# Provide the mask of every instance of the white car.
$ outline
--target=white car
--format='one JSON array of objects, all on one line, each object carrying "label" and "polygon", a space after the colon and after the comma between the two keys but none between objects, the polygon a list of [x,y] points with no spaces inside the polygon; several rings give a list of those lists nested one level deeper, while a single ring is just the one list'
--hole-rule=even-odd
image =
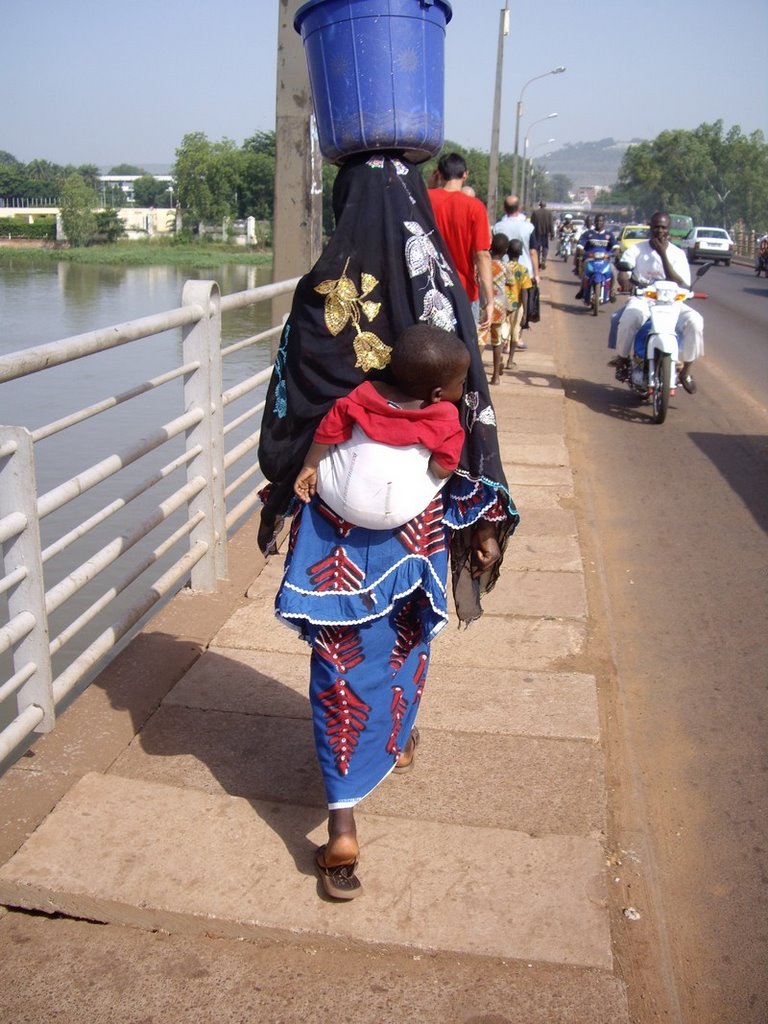
[{"label": "white car", "polygon": [[678,242],[679,247],[685,250],[689,261],[692,265],[697,259],[711,260],[716,263],[723,263],[728,267],[731,262],[734,246],[732,239],[726,230],[722,228],[697,226],[692,229],[687,236]]}]

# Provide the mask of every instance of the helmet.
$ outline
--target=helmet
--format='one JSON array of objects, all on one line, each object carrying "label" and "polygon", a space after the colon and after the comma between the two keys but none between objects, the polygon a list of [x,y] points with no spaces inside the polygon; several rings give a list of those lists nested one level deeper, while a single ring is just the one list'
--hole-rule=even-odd
[{"label": "helmet", "polygon": [[564,216],[564,219],[567,220],[571,220],[572,218],[572,214],[568,213],[567,212]]}]

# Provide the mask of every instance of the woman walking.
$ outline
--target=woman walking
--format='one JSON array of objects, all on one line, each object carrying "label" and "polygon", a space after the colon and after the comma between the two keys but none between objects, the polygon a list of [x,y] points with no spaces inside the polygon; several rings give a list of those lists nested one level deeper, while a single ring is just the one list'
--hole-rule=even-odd
[{"label": "woman walking", "polygon": [[[496,426],[469,301],[436,227],[420,170],[393,154],[376,153],[351,158],[340,169],[334,188],[335,231],[316,266],[300,281],[281,340],[267,396],[258,461],[270,483],[265,489],[259,542],[265,552],[274,551],[274,540],[284,516],[294,514],[283,580],[276,599],[276,611],[311,644],[310,691],[316,747],[328,799],[328,843],[317,851],[316,866],[327,895],[350,899],[361,892],[354,806],[391,773],[411,767],[419,737],[415,722],[426,680],[431,642],[447,621],[447,579],[449,560],[458,619],[467,624],[482,615],[479,598],[495,584],[505,543],[519,521],[500,464]],[[315,496],[303,506],[292,489],[318,424],[335,400],[367,380],[387,380],[392,351],[404,329],[421,321],[456,334],[468,348],[470,363],[459,412],[466,439],[458,469],[422,512],[395,530],[373,530],[348,523]]]}]

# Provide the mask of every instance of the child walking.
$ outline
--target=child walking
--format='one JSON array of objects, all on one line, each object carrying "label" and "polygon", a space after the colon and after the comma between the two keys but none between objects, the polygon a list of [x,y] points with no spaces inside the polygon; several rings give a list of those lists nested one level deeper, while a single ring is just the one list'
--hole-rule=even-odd
[{"label": "child walking", "polygon": [[480,333],[479,340],[481,345],[491,343],[493,360],[490,384],[498,385],[501,379],[503,335],[507,332],[503,330],[508,311],[507,296],[507,289],[509,277],[508,265],[506,259],[509,240],[507,236],[501,233],[497,233],[492,236],[490,253],[491,257],[491,271],[493,286],[493,310],[489,325]]},{"label": "child walking", "polygon": [[403,331],[394,347],[389,368],[394,383],[366,381],[335,403],[320,423],[294,486],[295,494],[307,504],[316,492],[327,505],[347,522],[371,529],[393,529],[403,525],[425,508],[458,466],[465,437],[455,404],[461,397],[469,363],[467,348],[455,334],[422,322]]},{"label": "child walking", "polygon": [[506,288],[507,314],[507,321],[510,338],[509,343],[509,353],[506,366],[509,368],[514,365],[514,355],[520,342],[524,314],[525,292],[532,287],[532,281],[525,266],[519,261],[522,253],[522,243],[516,239],[512,239],[508,245],[507,253],[508,257],[507,270],[508,275]]}]

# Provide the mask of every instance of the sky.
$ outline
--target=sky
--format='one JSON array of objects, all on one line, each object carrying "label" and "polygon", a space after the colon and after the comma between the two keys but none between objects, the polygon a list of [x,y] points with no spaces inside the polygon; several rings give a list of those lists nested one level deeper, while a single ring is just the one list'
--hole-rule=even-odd
[{"label": "sky", "polygon": [[[89,0],[0,0],[4,44],[0,73],[0,148],[26,163],[39,158],[62,164],[92,163],[104,169],[125,162],[143,167],[171,165],[184,134],[201,130],[212,142],[227,138],[237,142],[275,126],[276,47],[280,0],[136,0],[123,4]],[[768,0],[654,0],[585,4],[567,0],[509,0],[512,29],[504,44],[500,134],[500,151],[514,152],[516,103],[524,87],[519,146],[529,136],[529,154],[539,158],[565,145],[604,139],[653,138],[665,128],[691,128],[720,119],[749,133],[761,128],[768,135],[768,90],[765,84],[765,56],[768,51]],[[452,0],[453,16],[446,29],[445,136],[464,146],[490,150],[500,15],[505,0]],[[567,67],[563,74],[546,74],[559,64]]]}]

